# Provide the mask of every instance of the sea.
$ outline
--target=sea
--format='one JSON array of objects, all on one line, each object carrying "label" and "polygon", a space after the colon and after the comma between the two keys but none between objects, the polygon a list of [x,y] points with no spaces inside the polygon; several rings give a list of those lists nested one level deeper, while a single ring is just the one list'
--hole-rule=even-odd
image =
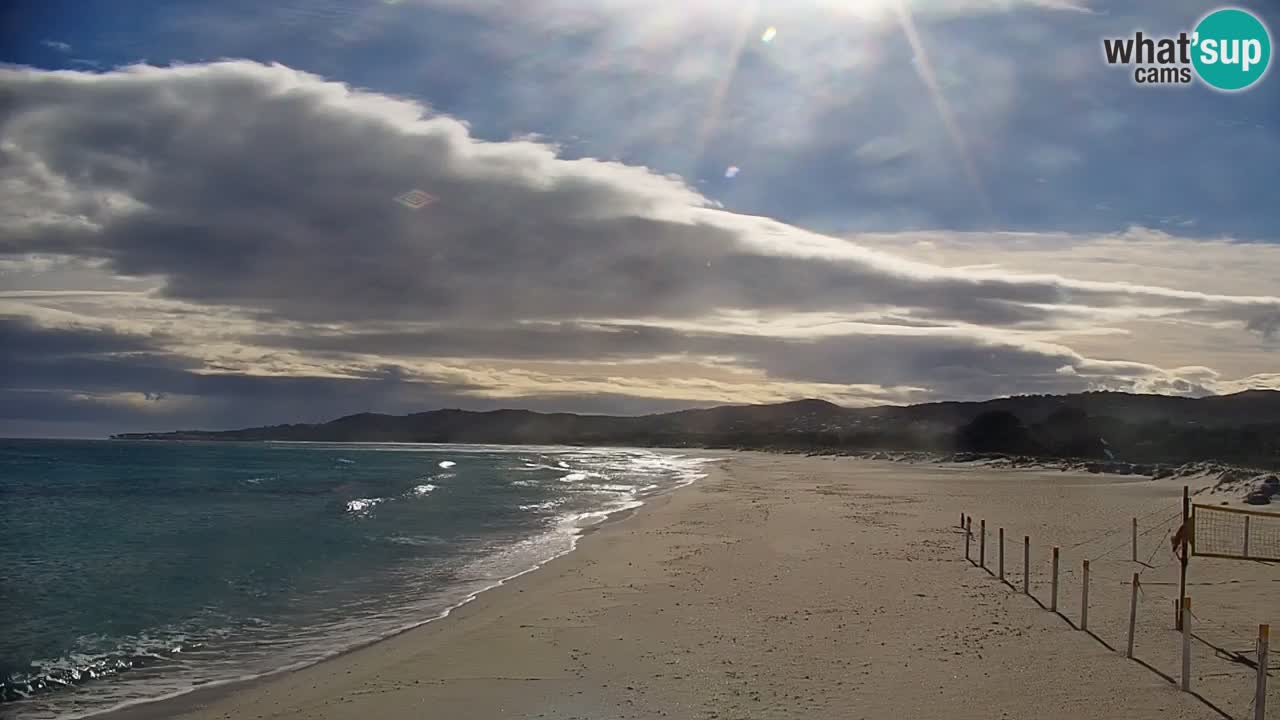
[{"label": "sea", "polygon": [[312,664],[358,646],[439,619],[482,592],[571,551],[585,528],[703,476],[705,458],[641,449],[457,445],[0,440],[0,716],[17,720],[75,718]]}]

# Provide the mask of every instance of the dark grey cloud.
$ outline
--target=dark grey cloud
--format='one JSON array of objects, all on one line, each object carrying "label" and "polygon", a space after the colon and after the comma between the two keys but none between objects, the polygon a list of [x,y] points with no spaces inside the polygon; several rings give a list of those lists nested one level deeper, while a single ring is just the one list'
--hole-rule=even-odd
[{"label": "dark grey cloud", "polygon": [[[405,101],[360,92],[279,66],[229,62],[162,69],[141,67],[104,74],[0,69],[0,83],[8,99],[0,109],[0,180],[13,191],[0,201],[0,253],[50,252],[107,260],[117,274],[161,277],[168,298],[235,306],[283,318],[317,320],[405,319],[485,322],[592,317],[690,317],[725,308],[788,310],[856,310],[878,307],[906,308],[939,320],[1015,326],[1050,324],[1056,305],[1211,304],[1207,299],[1149,289],[1089,285],[1047,276],[1039,278],[955,273],[924,265],[912,266],[828,237],[824,252],[803,257],[791,247],[807,239],[800,231],[718,211],[679,180],[615,163],[559,159],[545,146],[527,142],[485,143],[472,138],[463,124]],[[407,209],[393,198],[417,187],[438,199],[421,210]]]},{"label": "dark grey cloud", "polygon": [[353,353],[427,358],[449,353],[461,357],[521,360],[588,361],[635,360],[671,354],[732,357],[737,366],[758,369],[780,382],[837,384],[870,381],[880,385],[924,388],[919,399],[948,398],[981,398],[1025,392],[1071,392],[1089,388],[1085,376],[1060,373],[1061,368],[1086,367],[1087,359],[1064,348],[984,341],[961,335],[838,335],[813,338],[791,338],[628,325],[594,326],[571,323],[559,323],[539,326],[479,328],[436,328],[404,333],[320,333],[304,329],[292,334],[262,335],[247,339],[256,345],[322,352],[339,356]]},{"label": "dark grey cloud", "polygon": [[153,342],[144,336],[123,334],[98,327],[68,328],[57,330],[43,327],[26,317],[14,315],[0,315],[0,364],[0,369],[21,359],[48,359],[52,357],[66,357],[91,356],[100,353],[144,352],[158,350]]},{"label": "dark grey cloud", "polygon": [[[903,388],[901,399],[977,399],[1008,394],[1070,392],[1101,387],[1172,394],[1206,394],[1214,373],[1202,368],[1184,377],[1141,364],[1094,361],[1057,346],[1012,343],[944,335],[840,335],[807,339],[635,326],[606,327],[566,323],[535,327],[439,328],[417,332],[323,333],[305,326],[292,333],[259,334],[241,339],[247,347],[316,354],[346,369],[347,377],[263,376],[237,372],[208,373],[208,364],[166,348],[172,337],[115,332],[93,327],[46,327],[22,316],[0,316],[0,435],[46,434],[61,421],[66,428],[53,434],[98,434],[178,428],[213,429],[285,422],[316,422],[359,411],[405,413],[440,407],[483,409],[517,406],[543,410],[634,414],[716,404],[618,393],[526,392],[517,399],[487,397],[484,385],[425,381],[412,370],[413,359],[446,356],[511,361],[632,361],[672,354],[729,357],[737,368],[757,369],[777,383],[821,384],[868,383]],[[379,366],[354,370],[348,360],[357,356],[399,358]]]},{"label": "dark grey cloud", "polygon": [[202,362],[163,349],[156,341],[146,337],[85,328],[46,328],[20,317],[0,316],[0,436],[23,434],[22,427],[61,421],[96,427],[98,433],[190,427],[215,428],[283,422],[320,421],[373,407],[407,413],[425,407],[469,402],[464,384],[437,385],[408,378],[398,367],[390,366],[349,378],[256,376],[242,373],[204,374]]},{"label": "dark grey cloud", "polygon": [[[97,436],[118,432],[140,432],[176,429],[223,429],[276,423],[321,422],[347,414],[369,411],[401,414],[448,407],[488,410],[512,406],[511,400],[478,396],[469,392],[483,389],[456,382],[446,384],[423,382],[393,364],[349,377],[268,377],[240,373],[202,374],[203,363],[165,349],[162,341],[150,337],[89,327],[46,328],[24,317],[0,315],[0,437],[47,434]],[[704,406],[712,403],[600,394],[546,393],[521,397],[518,406],[541,411],[641,414]],[[126,403],[119,398],[126,394],[142,396]]]},{"label": "dark grey cloud", "polygon": [[1251,318],[1247,322],[1247,327],[1251,330],[1257,332],[1266,338],[1271,339],[1280,336],[1280,312],[1272,312],[1270,313],[1260,313]]},{"label": "dark grey cloud", "polygon": [[[906,260],[767,220],[724,212],[678,179],[608,161],[559,159],[552,148],[529,142],[481,142],[462,123],[406,101],[354,90],[279,66],[229,62],[97,74],[0,67],[0,256],[61,255],[70,268],[53,288],[94,288],[95,272],[131,289],[154,285],[160,298],[179,301],[154,312],[99,310],[94,324],[47,326],[21,314],[0,317],[0,418],[8,428],[41,428],[62,418],[122,431],[318,420],[356,411],[409,412],[443,405],[638,412],[708,403],[667,397],[658,377],[644,390],[594,394],[523,385],[509,400],[493,399],[495,385],[465,374],[436,381],[418,362],[445,358],[527,363],[596,363],[653,359],[664,355],[723,359],[765,381],[828,390],[862,384],[870,397],[953,399],[1110,387],[1190,394],[1213,388],[1214,379],[1133,363],[1105,363],[1019,335],[1126,311],[1165,312],[1196,322],[1230,321],[1261,334],[1274,333],[1280,301],[1000,272],[955,270]],[[863,311],[892,314],[897,330],[867,335],[795,337],[706,331],[709,316],[811,312],[837,317]],[[205,340],[280,355],[288,376],[265,376],[248,362],[191,349]],[[5,301],[39,307],[53,274],[12,283]],[[414,187],[434,195],[435,202],[414,211],[394,199]],[[202,310],[222,315],[226,326],[211,330]],[[341,377],[315,370],[324,360],[340,367]],[[93,311],[91,297],[64,312]],[[157,312],[167,319],[163,333],[149,324]]]},{"label": "dark grey cloud", "polygon": [[[365,410],[404,413],[439,407],[490,409],[513,405],[512,401],[475,395],[480,387],[422,382],[393,364],[349,377],[267,377],[236,373],[203,374],[203,363],[164,348],[163,339],[85,327],[49,328],[22,317],[0,316],[0,436],[32,433],[61,422],[93,434],[178,428],[222,428],[282,422],[318,421]],[[1015,353],[1008,347],[978,358],[959,342],[924,338],[830,338],[814,343],[718,333],[679,333],[670,329],[641,327],[597,328],[523,328],[520,342],[502,342],[514,329],[441,331],[417,334],[259,336],[254,344],[341,354],[352,352],[431,356],[433,346],[468,356],[528,359],[634,359],[670,352],[735,354],[745,367],[759,367],[780,380],[839,382],[862,375],[883,378],[886,383],[937,382],[938,393],[977,397],[998,386],[1001,373],[1015,373],[1026,383],[1029,373],[1051,373],[1055,359]],[[710,405],[715,403],[607,394],[534,393],[520,398],[517,405],[539,410],[636,414]],[[1053,389],[1071,389],[1071,382],[1059,382]]]},{"label": "dark grey cloud", "polygon": [[136,393],[153,395],[176,394],[200,394],[205,387],[217,381],[214,377],[195,372],[203,367],[203,362],[171,352],[164,347],[162,337],[123,333],[99,327],[43,327],[25,316],[0,316],[0,389],[64,393]]}]

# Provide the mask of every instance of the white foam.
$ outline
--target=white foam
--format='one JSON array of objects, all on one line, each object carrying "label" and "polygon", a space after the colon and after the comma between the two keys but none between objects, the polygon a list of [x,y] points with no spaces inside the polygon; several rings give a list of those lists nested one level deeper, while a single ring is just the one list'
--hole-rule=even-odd
[{"label": "white foam", "polygon": [[346,506],[346,511],[356,515],[366,515],[371,511],[373,507],[385,501],[387,498],[360,498],[349,501]]},{"label": "white foam", "polygon": [[524,504],[517,506],[522,511],[536,511],[553,509],[561,505],[565,502],[566,498],[561,498],[538,503]]},{"label": "white foam", "polygon": [[445,469],[451,468],[456,466],[455,462],[447,460],[438,463],[438,467]]},{"label": "white foam", "polygon": [[428,483],[415,486],[411,491],[412,494],[419,497],[427,495],[436,489],[436,486]]},{"label": "white foam", "polygon": [[387,538],[387,541],[394,544],[410,546],[424,547],[446,545],[449,541],[433,536],[421,537],[399,536],[392,536]]},{"label": "white foam", "polygon": [[[572,551],[585,529],[600,523],[612,514],[644,505],[639,499],[621,497],[602,510],[562,514],[544,534],[523,541],[467,567],[461,575],[462,584],[417,599],[419,611],[400,616],[387,615],[354,617],[340,624],[327,624],[302,632],[306,644],[290,654],[272,656],[271,669],[226,673],[202,657],[200,666],[208,669],[204,680],[195,686],[182,675],[152,688],[146,697],[117,696],[88,709],[58,715],[66,720],[183,695],[199,687],[208,688],[295,670],[333,657],[351,647],[396,634],[446,617],[484,592],[537,569],[556,558]],[[614,457],[602,463],[598,457],[588,462],[607,473],[588,473],[593,476],[635,479],[639,494],[674,486],[666,482],[640,485],[641,480],[676,478],[675,487],[687,485],[706,475],[698,467],[715,459],[690,458],[642,450],[561,448],[549,447],[546,451],[583,459],[592,453]],[[347,502],[347,511],[361,516],[389,498],[360,498]],[[438,538],[397,536],[389,539],[393,543],[410,545],[442,543]],[[511,451],[511,447],[450,447],[450,452]],[[547,509],[546,503],[533,503],[520,510]],[[510,484],[537,486],[543,482],[518,480]],[[246,640],[246,648],[258,649],[251,638]],[[432,481],[445,475],[421,478]],[[439,451],[439,445],[423,449]],[[567,502],[566,498],[547,503]]]},{"label": "white foam", "polygon": [[522,468],[515,468],[518,470],[546,470],[561,471],[566,468],[545,464],[526,463]]},{"label": "white foam", "polygon": [[562,476],[559,480],[566,483],[577,482],[587,479],[587,474],[579,472],[575,472]]},{"label": "white foam", "polygon": [[[633,494],[639,492],[639,489],[629,485],[613,484],[597,484],[589,486],[591,490],[603,492]],[[658,486],[651,485],[650,488],[654,488]]]},{"label": "white foam", "polygon": [[636,508],[642,506],[643,502],[636,500],[616,504],[608,509],[566,515],[559,520],[558,527],[562,532],[566,532],[576,536],[580,534],[583,529],[599,524],[615,513]]}]

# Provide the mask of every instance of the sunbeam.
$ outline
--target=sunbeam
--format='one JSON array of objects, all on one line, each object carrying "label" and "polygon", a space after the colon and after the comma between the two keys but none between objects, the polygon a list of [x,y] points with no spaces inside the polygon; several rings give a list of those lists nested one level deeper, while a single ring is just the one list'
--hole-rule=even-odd
[{"label": "sunbeam", "polygon": [[694,161],[701,160],[711,136],[719,123],[724,103],[741,61],[743,51],[753,34],[760,5],[759,0],[750,0],[743,4],[734,33],[730,51],[726,57],[724,66],[708,100],[702,123],[694,147]]},{"label": "sunbeam", "polygon": [[893,10],[913,53],[915,69],[928,90],[934,105],[959,158],[969,182],[989,221],[993,219],[993,208],[989,197],[949,103],[942,91],[932,64],[921,40],[905,0],[894,0]]}]

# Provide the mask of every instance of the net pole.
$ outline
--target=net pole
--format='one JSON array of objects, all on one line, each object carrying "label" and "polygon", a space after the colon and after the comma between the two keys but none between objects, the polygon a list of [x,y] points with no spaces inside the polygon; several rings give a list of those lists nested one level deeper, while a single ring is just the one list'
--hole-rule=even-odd
[{"label": "net pole", "polygon": [[1088,627],[1089,593],[1089,572],[1090,568],[1089,559],[1084,559],[1083,564],[1082,593],[1081,600],[1081,622],[1080,629],[1087,631]]},{"label": "net pole", "polygon": [[1183,597],[1181,606],[1182,626],[1182,652],[1181,689],[1185,692],[1190,692],[1191,688],[1191,601],[1190,597]]},{"label": "net pole", "polygon": [[1250,524],[1251,517],[1247,515],[1244,518],[1243,556],[1247,559],[1249,556],[1249,546]]},{"label": "net pole", "polygon": [[985,518],[980,521],[979,559],[979,567],[986,569],[985,568],[985,553],[986,541]]},{"label": "net pole", "polygon": [[1029,536],[1024,536],[1023,571],[1023,580],[1024,594],[1031,596],[1030,579],[1030,540]]},{"label": "net pole", "polygon": [[1186,582],[1188,562],[1188,537],[1192,530],[1189,526],[1190,510],[1189,487],[1184,485],[1183,491],[1182,514],[1182,529],[1180,568],[1179,599],[1179,611],[1177,615],[1177,628],[1182,629],[1184,614],[1181,610],[1181,599],[1186,597]]},{"label": "net pole", "polygon": [[1126,657],[1132,659],[1134,656],[1135,634],[1136,617],[1139,589],[1140,574],[1135,572],[1132,579],[1131,599],[1128,632],[1128,643]]},{"label": "net pole", "polygon": [[1004,553],[1005,549],[1004,534],[1004,528],[1002,527],[998,529],[999,543],[999,558],[998,562],[999,574],[999,579],[1003,581],[1004,579]]},{"label": "net pole", "polygon": [[1056,613],[1058,603],[1059,571],[1059,547],[1054,546],[1052,552],[1052,585],[1050,610]]},{"label": "net pole", "polygon": [[1269,625],[1263,624],[1259,626],[1257,645],[1257,671],[1254,710],[1254,720],[1265,720],[1267,670],[1268,666]]}]

